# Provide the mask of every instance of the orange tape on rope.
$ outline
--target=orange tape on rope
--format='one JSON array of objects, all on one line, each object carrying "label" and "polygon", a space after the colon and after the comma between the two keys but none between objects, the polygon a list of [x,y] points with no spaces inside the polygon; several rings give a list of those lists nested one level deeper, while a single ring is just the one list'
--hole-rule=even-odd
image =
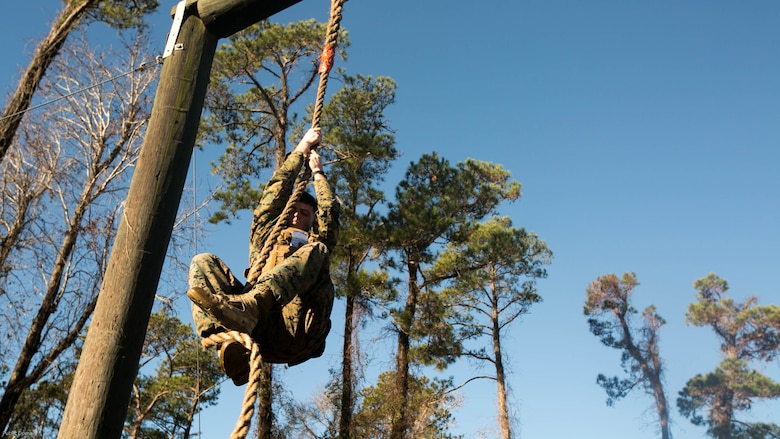
[{"label": "orange tape on rope", "polygon": [[331,69],[334,63],[334,51],[333,47],[329,45],[325,45],[322,52],[320,56],[320,63],[318,73],[323,74],[328,73]]}]

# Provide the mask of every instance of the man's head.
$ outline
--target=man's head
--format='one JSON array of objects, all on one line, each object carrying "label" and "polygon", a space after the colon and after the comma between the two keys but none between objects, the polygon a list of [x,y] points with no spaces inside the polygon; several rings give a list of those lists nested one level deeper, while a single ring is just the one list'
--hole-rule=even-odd
[{"label": "man's head", "polygon": [[312,195],[307,192],[302,192],[298,200],[295,204],[294,210],[290,222],[290,226],[307,232],[309,231],[313,223],[315,213],[317,204],[316,200]]}]

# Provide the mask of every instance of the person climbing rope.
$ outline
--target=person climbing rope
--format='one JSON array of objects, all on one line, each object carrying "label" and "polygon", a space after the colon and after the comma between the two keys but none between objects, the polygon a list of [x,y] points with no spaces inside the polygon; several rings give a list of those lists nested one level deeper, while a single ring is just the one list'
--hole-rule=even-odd
[{"label": "person climbing rope", "polygon": [[[190,264],[188,297],[191,301],[196,330],[201,337],[231,330],[249,334],[259,347],[264,362],[295,365],[322,355],[331,325],[330,316],[334,299],[334,289],[329,272],[330,255],[335,247],[338,235],[340,207],[322,169],[320,155],[313,149],[321,140],[321,129],[316,127],[309,130],[270,179],[255,210],[250,231],[249,268],[244,272],[248,282],[244,284],[237,280],[225,263],[213,254],[204,253],[194,256]],[[249,351],[239,342],[225,342],[218,348],[221,367],[237,386],[246,384],[249,374]],[[316,198],[302,191],[289,218],[280,218],[289,198],[299,170],[307,157],[314,183]],[[288,222],[267,259],[263,260],[259,255],[278,220]]]}]

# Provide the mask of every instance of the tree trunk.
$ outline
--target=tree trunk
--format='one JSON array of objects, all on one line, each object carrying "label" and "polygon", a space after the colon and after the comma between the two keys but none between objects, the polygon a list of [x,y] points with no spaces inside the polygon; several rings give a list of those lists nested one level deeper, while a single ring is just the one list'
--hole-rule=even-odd
[{"label": "tree trunk", "polygon": [[41,346],[47,322],[57,309],[57,304],[66,264],[70,258],[77,241],[83,216],[90,203],[91,186],[88,182],[77,205],[54,264],[43,299],[30,328],[17,361],[5,387],[5,391],[0,399],[0,432],[4,432],[7,427],[15,407],[23,392],[33,385],[37,379],[27,374],[35,355],[40,353]]},{"label": "tree trunk", "polygon": [[258,392],[258,409],[257,413],[258,427],[258,439],[272,439],[273,415],[273,364],[263,362],[261,366],[262,379],[259,385]]},{"label": "tree trunk", "polygon": [[353,390],[354,386],[353,383],[354,379],[352,362],[353,356],[353,346],[352,342],[354,325],[353,324],[354,315],[355,295],[353,291],[347,291],[344,329],[344,338],[343,342],[341,400],[339,427],[339,438],[347,438],[351,437],[351,429],[354,399]]},{"label": "tree trunk", "polygon": [[665,395],[661,378],[662,364],[656,349],[647,359],[636,345],[631,334],[625,314],[619,316],[622,332],[623,330],[625,348],[636,362],[639,364],[643,375],[652,390],[659,420],[662,435],[662,439],[671,439],[669,420],[668,404]]},{"label": "tree trunk", "polygon": [[734,390],[727,389],[716,394],[712,406],[710,413],[711,427],[713,436],[717,439],[731,439],[732,435],[733,408]]},{"label": "tree trunk", "polygon": [[198,412],[200,396],[201,392],[200,388],[201,380],[199,375],[195,389],[194,395],[189,406],[189,410],[187,412],[186,423],[184,426],[182,434],[182,439],[188,439],[190,438],[192,426],[194,422],[195,416]]},{"label": "tree trunk", "polygon": [[503,362],[500,339],[500,328],[498,318],[499,311],[497,303],[494,303],[493,309],[492,326],[492,337],[496,370],[497,392],[498,412],[499,424],[501,428],[503,439],[510,439],[512,436],[511,431],[511,427],[508,410],[505,372]]},{"label": "tree trunk", "polygon": [[28,67],[20,79],[16,89],[8,102],[0,120],[0,162],[4,159],[6,153],[15,136],[24,114],[28,110],[34,94],[47,70],[61,49],[68,35],[74,30],[89,8],[97,4],[99,0],[83,0],[79,2],[66,2],[66,7],[56,19],[48,35],[38,46]]},{"label": "tree trunk", "polygon": [[655,400],[659,421],[661,431],[662,439],[671,439],[668,403],[666,399],[660,375],[661,365],[660,359],[655,355],[651,358],[651,362],[654,364],[654,372],[650,377],[650,382]]},{"label": "tree trunk", "polygon": [[398,344],[396,362],[396,386],[397,396],[394,402],[396,406],[395,415],[392,421],[390,439],[404,439],[408,430],[406,409],[408,404],[409,374],[410,333],[413,326],[418,298],[417,271],[417,263],[412,261],[407,264],[409,272],[409,281],[408,294],[403,317],[399,323]]}]

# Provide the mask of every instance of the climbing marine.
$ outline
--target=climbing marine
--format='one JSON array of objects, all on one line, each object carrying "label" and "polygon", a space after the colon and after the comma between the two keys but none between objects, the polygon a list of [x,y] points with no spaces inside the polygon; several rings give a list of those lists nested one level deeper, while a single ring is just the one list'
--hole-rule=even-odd
[{"label": "climbing marine", "polygon": [[[249,268],[245,271],[246,285],[237,279],[223,261],[213,254],[206,253],[195,255],[190,264],[188,296],[192,303],[193,316],[198,334],[205,338],[221,332],[234,331],[249,334],[259,347],[264,362],[294,365],[322,355],[331,325],[330,316],[334,299],[334,289],[329,272],[330,256],[337,241],[340,207],[323,171],[320,156],[314,148],[321,140],[321,129],[316,127],[308,131],[267,183],[253,217],[250,232]],[[249,350],[238,341],[227,341],[220,344],[218,351],[221,367],[237,386],[245,384],[249,377]],[[307,161],[313,179],[316,198],[307,192],[300,192],[291,209],[285,209],[302,165]],[[260,254],[271,237],[277,221],[286,222],[266,259]],[[291,212],[287,218],[280,218],[285,211]]]}]

